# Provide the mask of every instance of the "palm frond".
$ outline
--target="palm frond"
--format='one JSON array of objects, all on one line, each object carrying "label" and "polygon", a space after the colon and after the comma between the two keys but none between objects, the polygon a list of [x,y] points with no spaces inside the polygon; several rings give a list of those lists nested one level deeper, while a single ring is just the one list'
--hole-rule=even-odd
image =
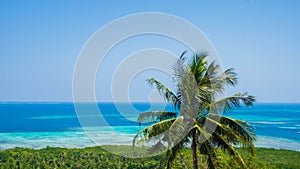
[{"label": "palm frond", "polygon": [[255,140],[254,128],[248,123],[244,121],[238,120],[233,119],[225,116],[221,116],[214,114],[209,114],[209,116],[207,119],[210,123],[214,123],[216,127],[214,132],[219,133],[217,134],[221,135],[227,139],[227,141],[233,144],[238,145],[236,144],[241,145],[247,148],[252,155],[255,155],[255,151],[253,143]]},{"label": "palm frond", "polygon": [[236,73],[235,73],[233,68],[230,68],[226,70],[222,73],[222,76],[225,78],[223,78],[227,85],[235,86],[237,83],[237,78],[238,80],[237,75]]},{"label": "palm frond", "polygon": [[181,116],[177,118],[176,119],[169,128],[164,134],[163,140],[167,142],[170,147],[172,147],[179,143],[185,137],[187,132],[186,129],[187,129],[189,124],[184,121],[184,117],[182,116]]},{"label": "palm frond", "polygon": [[255,141],[254,129],[253,126],[248,123],[244,121],[238,120],[236,120],[232,118],[224,116],[220,116],[215,114],[209,114],[209,118],[215,120],[219,121],[220,124],[227,126],[231,129],[236,132],[240,135],[243,136],[244,140],[248,141],[250,142]]},{"label": "palm frond", "polygon": [[[237,74],[235,73],[233,68],[230,68],[224,71],[225,72],[220,72],[220,68],[218,64],[217,66],[215,66],[212,72],[213,73],[208,73],[207,77],[210,77],[210,81],[213,82],[220,83],[222,85],[226,85],[235,86],[237,83],[238,77],[237,79]],[[214,72],[217,71],[219,72]]]},{"label": "palm frond", "polygon": [[202,128],[204,127],[200,126],[202,125],[196,124],[189,130],[192,131],[193,129],[197,129],[195,130],[198,131],[198,140],[197,142],[201,144],[202,143],[210,139],[211,135],[212,137],[211,133],[210,133],[206,130]]},{"label": "palm frond", "polygon": [[155,121],[157,122],[172,118],[176,118],[178,114],[177,112],[173,112],[159,111],[152,111],[150,112],[144,112],[140,114],[137,120],[139,123],[144,122],[151,122]]},{"label": "palm frond", "polygon": [[211,79],[217,76],[220,72],[220,65],[216,65],[214,60],[213,62],[209,64],[205,73],[205,77],[209,77],[209,79]]},{"label": "palm frond", "polygon": [[237,107],[241,107],[242,105],[243,104],[249,107],[250,106],[252,106],[255,101],[255,100],[254,96],[250,95],[246,94],[248,93],[240,94],[242,93],[237,93],[232,96],[226,97],[217,101],[211,103],[207,105],[207,109],[212,113],[220,113],[220,110],[222,110],[225,112],[232,110],[232,109]]},{"label": "palm frond", "polygon": [[208,94],[209,92],[209,97],[213,97],[212,98],[218,94],[223,92],[225,89],[226,85],[228,85],[235,86],[237,83],[237,75],[234,71],[234,69],[228,69],[223,72],[220,72],[220,67],[219,65],[215,65],[213,61],[209,66],[205,74],[200,83],[198,83],[199,89],[199,90],[203,91],[207,91]]},{"label": "palm frond", "polygon": [[186,59],[185,54],[186,56],[187,51],[186,51],[182,52],[182,53],[179,58],[180,58],[181,61],[182,59],[183,63]]},{"label": "palm frond", "polygon": [[180,98],[181,96],[180,102],[181,100],[180,109],[180,114],[186,117],[192,118],[196,118],[197,117],[197,113],[199,108],[200,98],[198,89],[197,84],[193,75],[193,74],[189,68],[185,68],[187,69],[183,69],[180,73],[179,71],[178,74],[177,80],[180,91]]},{"label": "palm frond", "polygon": [[148,142],[152,140],[154,141],[157,140],[161,140],[161,139],[163,135],[162,134],[171,127],[171,126],[176,119],[175,118],[173,119],[169,119],[158,122],[146,127],[138,132],[135,136],[133,140],[133,145],[134,147],[136,143],[140,143],[144,141]]},{"label": "palm frond", "polygon": [[197,83],[198,85],[201,82],[204,76],[207,69],[207,59],[206,59],[208,55],[206,54],[208,53],[195,53],[192,58],[192,60],[189,66],[191,68],[191,72],[192,72]]},{"label": "palm frond", "polygon": [[[247,147],[251,154],[254,155],[255,155],[255,151],[253,143],[256,139],[253,126],[246,122],[241,120],[237,120],[224,116],[222,116],[220,122],[222,124],[227,126],[232,130],[236,133],[235,134],[239,137],[239,144],[240,144],[245,147]],[[214,114],[213,116],[215,116]]]},{"label": "palm frond", "polygon": [[237,134],[235,132],[225,125],[223,125],[217,121],[219,121],[220,120],[215,120],[210,118],[206,118],[206,122],[204,126],[205,130],[212,134],[214,133],[218,133],[219,135],[224,136],[229,143],[232,144],[238,144],[239,142],[239,138]]},{"label": "palm frond", "polygon": [[175,108],[178,108],[178,105],[180,101],[178,97],[168,88],[162,83],[157,80],[153,78],[151,78],[147,80],[148,84],[151,86],[155,86],[159,93],[163,96],[165,100],[173,104]]},{"label": "palm frond", "polygon": [[247,169],[247,166],[243,159],[235,148],[222,136],[216,133],[214,133],[212,138],[213,138],[214,141],[217,145],[219,147],[224,150],[225,150],[231,155],[235,158],[235,159],[240,165],[242,167],[246,169]]}]

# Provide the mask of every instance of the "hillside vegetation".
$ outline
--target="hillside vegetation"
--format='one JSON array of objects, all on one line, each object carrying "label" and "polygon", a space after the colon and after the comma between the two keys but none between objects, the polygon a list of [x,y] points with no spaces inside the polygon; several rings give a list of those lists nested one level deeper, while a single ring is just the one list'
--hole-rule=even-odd
[{"label": "hillside vegetation", "polygon": [[[63,168],[77,169],[82,168],[105,168],[116,169],[123,168],[121,169],[148,168],[164,168],[165,162],[163,154],[147,158],[127,158],[113,154],[104,150],[102,147],[95,147],[80,149],[53,148],[49,147],[43,149],[37,150],[25,148],[17,148],[5,150],[0,150],[0,169],[23,168],[38,168],[42,169]],[[300,152],[296,152],[287,150],[280,150],[261,148],[256,148],[257,153],[256,157],[245,156],[246,162],[249,168],[266,169],[274,168],[283,169],[300,169]],[[173,165],[173,168],[192,168],[191,149],[184,149],[179,155]],[[231,156],[220,153],[218,158],[219,160],[218,168],[226,168],[231,169],[240,168],[238,166]],[[132,147],[128,146],[111,146],[107,148],[117,149],[121,153],[126,155],[130,151]],[[204,167],[207,165],[200,162],[199,167]],[[240,149],[241,154],[245,154],[244,150]],[[205,162],[205,159],[201,160]]]}]

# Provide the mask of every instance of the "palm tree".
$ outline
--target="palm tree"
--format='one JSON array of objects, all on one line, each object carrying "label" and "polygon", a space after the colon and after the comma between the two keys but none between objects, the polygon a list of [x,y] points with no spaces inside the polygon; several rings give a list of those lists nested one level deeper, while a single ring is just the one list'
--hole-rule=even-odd
[{"label": "palm tree", "polygon": [[232,68],[222,72],[220,66],[213,62],[209,64],[207,60],[207,53],[194,53],[189,63],[186,61],[185,52],[183,52],[174,68],[175,72],[174,79],[177,89],[176,93],[172,91],[162,83],[153,78],[147,80],[149,84],[155,87],[165,99],[173,105],[176,111],[172,112],[161,111],[147,112],[142,113],[138,118],[138,123],[147,122],[155,122],[137,133],[133,141],[133,146],[145,142],[150,142],[155,143],[149,150],[150,154],[167,150],[166,156],[167,168],[170,168],[173,161],[178,155],[180,151],[187,146],[191,146],[193,158],[193,163],[194,169],[198,169],[198,153],[207,156],[207,163],[209,168],[215,168],[217,164],[216,148],[220,148],[224,151],[228,152],[243,168],[247,168],[243,159],[237,151],[234,146],[239,145],[247,147],[250,153],[254,154],[254,149],[253,142],[255,138],[253,127],[244,121],[238,120],[221,115],[221,113],[231,110],[242,105],[251,106],[255,100],[252,95],[238,93],[229,97],[225,97],[221,99],[215,99],[223,93],[226,86],[235,86],[237,82],[237,75]]}]

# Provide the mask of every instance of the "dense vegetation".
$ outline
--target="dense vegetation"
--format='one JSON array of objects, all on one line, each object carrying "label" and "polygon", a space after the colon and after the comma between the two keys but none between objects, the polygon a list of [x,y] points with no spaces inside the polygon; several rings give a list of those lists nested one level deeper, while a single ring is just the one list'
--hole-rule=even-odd
[{"label": "dense vegetation", "polygon": [[[38,150],[19,148],[4,150],[0,150],[0,169],[23,168],[39,168],[43,169],[58,168],[70,168],[74,169],[85,168],[108,168],[113,169],[126,168],[130,169],[137,168],[164,168],[161,166],[165,166],[164,154],[147,158],[135,159],[122,157],[108,152],[100,147],[96,147],[79,149],[52,148],[48,147],[47,148]],[[255,169],[255,168],[260,169],[300,169],[300,153],[292,151],[260,148],[256,148],[257,153],[257,157],[247,156],[244,150],[239,150],[244,157],[245,161],[250,168]],[[172,168],[192,168],[191,149],[186,149],[180,153],[180,157],[174,161]],[[232,157],[220,152],[218,154],[219,166],[216,168],[223,168],[234,169],[239,168],[237,163]],[[114,149],[118,149],[123,154],[130,152],[132,146],[114,146]],[[199,167],[205,167],[207,164],[199,162]]]}]

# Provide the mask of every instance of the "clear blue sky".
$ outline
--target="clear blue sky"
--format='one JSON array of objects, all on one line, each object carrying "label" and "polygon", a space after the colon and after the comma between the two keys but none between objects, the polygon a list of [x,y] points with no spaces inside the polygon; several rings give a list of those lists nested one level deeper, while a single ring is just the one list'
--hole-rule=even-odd
[{"label": "clear blue sky", "polygon": [[[294,0],[250,0],[210,1],[121,1],[88,1],[88,2],[76,0],[32,1],[34,0],[22,1],[7,0],[0,2],[0,97],[0,101],[72,101],[72,76],[77,57],[82,47],[90,36],[101,27],[115,19],[130,14],[141,12],[160,12],[172,14],[183,18],[194,24],[205,33],[216,47],[225,68],[234,67],[239,75],[239,83],[235,91],[249,92],[257,97],[258,102],[300,102],[300,49],[300,9],[300,1]],[[146,82],[142,77],[135,78],[134,91],[142,91],[129,94],[137,101],[147,101],[148,85],[142,85]],[[101,88],[101,80],[96,80],[96,84],[100,88],[96,90],[99,101],[110,101],[109,88]],[[140,44],[139,48],[148,47],[159,47],[155,37],[144,37],[149,43]],[[161,44],[161,48],[165,48],[179,54],[183,48],[172,45]],[[134,46],[138,39],[128,42],[127,46]],[[114,53],[123,53],[122,48]],[[118,62],[119,60],[112,57],[112,61]]]}]

